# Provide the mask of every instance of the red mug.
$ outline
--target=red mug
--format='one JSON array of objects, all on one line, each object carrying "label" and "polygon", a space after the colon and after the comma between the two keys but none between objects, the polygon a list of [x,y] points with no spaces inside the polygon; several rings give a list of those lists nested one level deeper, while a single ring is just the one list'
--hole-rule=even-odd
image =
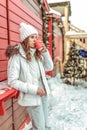
[{"label": "red mug", "polygon": [[44,48],[43,47],[41,43],[41,39],[37,39],[35,43],[35,47],[40,51]]}]

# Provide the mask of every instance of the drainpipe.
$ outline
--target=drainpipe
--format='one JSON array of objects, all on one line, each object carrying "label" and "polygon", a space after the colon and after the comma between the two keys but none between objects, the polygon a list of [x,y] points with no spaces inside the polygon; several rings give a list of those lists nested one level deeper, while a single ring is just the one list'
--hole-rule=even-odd
[{"label": "drainpipe", "polygon": [[8,46],[10,43],[10,35],[9,22],[9,0],[6,0],[6,6],[7,18],[7,34],[8,42]]}]

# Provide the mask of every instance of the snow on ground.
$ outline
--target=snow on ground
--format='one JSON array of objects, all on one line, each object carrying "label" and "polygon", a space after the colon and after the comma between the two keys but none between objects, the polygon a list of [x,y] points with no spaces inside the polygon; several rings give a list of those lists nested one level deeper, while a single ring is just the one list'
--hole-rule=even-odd
[{"label": "snow on ground", "polygon": [[51,91],[51,95],[49,97],[49,125],[51,126],[51,130],[87,130],[87,88],[83,88],[83,86],[79,86],[77,87],[69,85],[63,83],[58,74],[57,76],[52,78],[48,80],[48,82],[50,86]]}]

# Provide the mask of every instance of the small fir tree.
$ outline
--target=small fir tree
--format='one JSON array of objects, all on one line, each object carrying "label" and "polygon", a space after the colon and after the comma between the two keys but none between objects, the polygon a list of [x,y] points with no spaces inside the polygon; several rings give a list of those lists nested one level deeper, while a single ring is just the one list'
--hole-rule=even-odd
[{"label": "small fir tree", "polygon": [[76,45],[75,46],[75,42],[73,42],[72,47],[71,45],[70,50],[68,54],[68,59],[64,66],[64,68],[62,78],[66,79],[65,80],[64,79],[65,83],[69,84],[76,85],[76,79],[83,79],[84,77],[84,73],[85,71],[83,59],[79,54],[79,51]]}]

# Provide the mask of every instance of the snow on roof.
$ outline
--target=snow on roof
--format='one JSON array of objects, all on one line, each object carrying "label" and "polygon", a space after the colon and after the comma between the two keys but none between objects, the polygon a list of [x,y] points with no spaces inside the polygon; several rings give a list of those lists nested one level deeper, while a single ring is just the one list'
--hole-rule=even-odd
[{"label": "snow on roof", "polygon": [[70,1],[71,0],[47,0],[48,3],[57,3]]},{"label": "snow on roof", "polygon": [[52,13],[57,14],[55,15],[61,16],[61,13],[52,9],[51,7],[49,12]]},{"label": "snow on roof", "polygon": [[87,34],[87,33],[83,32],[79,32],[69,31],[68,32],[67,31],[65,35],[67,36],[68,35],[76,35]]}]

